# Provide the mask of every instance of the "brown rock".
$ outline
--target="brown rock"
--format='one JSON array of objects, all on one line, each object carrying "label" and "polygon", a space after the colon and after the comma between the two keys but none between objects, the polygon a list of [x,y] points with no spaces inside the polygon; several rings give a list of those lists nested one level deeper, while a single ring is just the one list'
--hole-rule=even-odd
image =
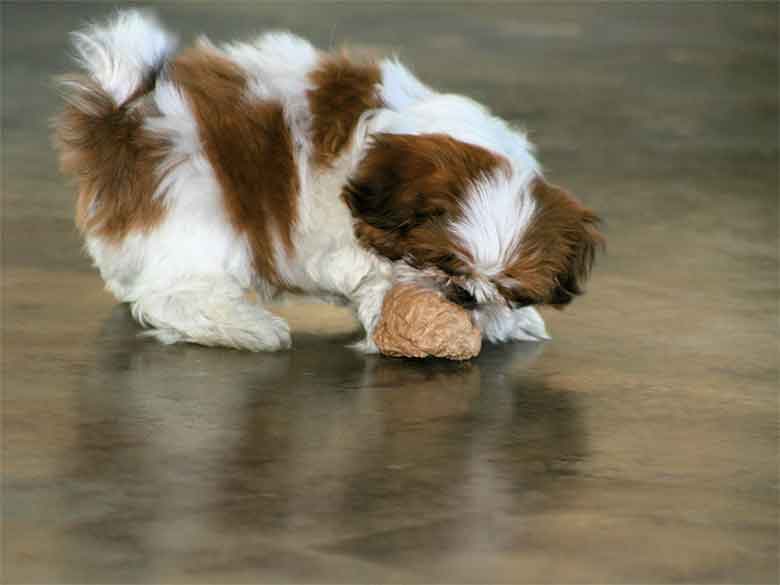
[{"label": "brown rock", "polygon": [[479,354],[481,347],[481,332],[472,322],[465,309],[446,300],[438,292],[409,285],[399,285],[389,291],[384,300],[381,317],[373,336],[374,341],[381,352],[386,355],[400,357],[440,357],[455,360],[463,360],[473,358]]}]

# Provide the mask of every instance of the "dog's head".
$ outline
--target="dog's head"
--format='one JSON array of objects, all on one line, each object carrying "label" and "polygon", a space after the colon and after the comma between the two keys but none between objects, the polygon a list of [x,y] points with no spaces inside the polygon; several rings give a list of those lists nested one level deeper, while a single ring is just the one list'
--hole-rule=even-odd
[{"label": "dog's head", "polygon": [[405,278],[438,288],[450,299],[466,307],[495,303],[509,304],[514,307],[542,304],[562,307],[583,291],[583,284],[588,275],[602,237],[597,228],[598,218],[567,191],[547,183],[535,168],[527,170],[484,148],[457,140],[445,134],[376,134],[342,195],[353,215],[357,237],[363,245],[400,264]]}]

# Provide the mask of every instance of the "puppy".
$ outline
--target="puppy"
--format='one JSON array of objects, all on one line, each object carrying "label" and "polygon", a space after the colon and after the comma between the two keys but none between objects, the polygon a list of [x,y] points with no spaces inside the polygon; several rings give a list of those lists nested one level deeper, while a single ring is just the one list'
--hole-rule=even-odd
[{"label": "puppy", "polygon": [[565,305],[580,293],[601,239],[597,217],[567,192],[546,182],[526,136],[465,96],[439,93],[425,85],[395,59],[359,61],[342,54],[320,52],[306,41],[289,33],[269,32],[252,41],[215,46],[205,39],[177,53],[175,40],[150,14],[125,10],[103,25],[94,25],[72,36],[83,74],[60,78],[65,106],[55,125],[62,170],[78,179],[77,221],[90,255],[113,295],[131,305],[133,317],[163,343],[185,342],[272,351],[291,346],[288,324],[261,305],[282,291],[301,292],[350,303],[367,334],[359,348],[375,352],[372,336],[387,289],[398,280],[431,287],[467,308],[489,342],[548,338],[535,304]]}]

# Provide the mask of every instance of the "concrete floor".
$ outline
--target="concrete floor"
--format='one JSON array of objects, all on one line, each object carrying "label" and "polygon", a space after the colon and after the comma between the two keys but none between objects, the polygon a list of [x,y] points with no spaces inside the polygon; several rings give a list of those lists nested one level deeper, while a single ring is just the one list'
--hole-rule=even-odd
[{"label": "concrete floor", "polygon": [[609,252],[597,269],[588,295],[563,313],[547,313],[553,342],[487,348],[472,364],[421,363],[357,355],[343,346],[358,335],[350,318],[339,310],[296,304],[281,308],[293,323],[295,351],[268,356],[196,347],[164,347],[137,336],[138,328],[107,293],[82,253],[72,222],[72,190],[57,174],[46,123],[58,105],[48,79],[68,68],[65,35],[85,18],[109,13],[107,4],[4,3],[3,118],[3,582],[140,583],[327,582],[778,583],[778,4],[643,3],[564,5],[258,4],[172,4],[160,12],[187,37],[203,30],[222,40],[270,27],[291,28],[326,46],[346,40],[383,51],[397,49],[432,85],[470,94],[531,129],[551,178],[571,187],[608,219]]}]

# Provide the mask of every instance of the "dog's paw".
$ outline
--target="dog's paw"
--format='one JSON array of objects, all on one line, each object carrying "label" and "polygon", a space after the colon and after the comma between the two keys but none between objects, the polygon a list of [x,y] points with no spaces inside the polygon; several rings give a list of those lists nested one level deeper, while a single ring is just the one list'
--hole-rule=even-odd
[{"label": "dog's paw", "polygon": [[365,338],[357,342],[351,344],[347,346],[347,347],[360,353],[367,354],[378,354],[379,350],[377,346],[373,340],[372,336],[366,336]]},{"label": "dog's paw", "polygon": [[547,331],[545,323],[538,311],[533,307],[524,307],[524,308],[513,310],[511,316],[513,323],[513,327],[509,334],[509,338],[513,340],[524,341],[535,341],[550,340],[551,338]]},{"label": "dog's paw", "polygon": [[499,343],[511,341],[541,341],[550,339],[543,319],[536,309],[532,307],[526,307],[512,310],[506,307],[491,306],[478,309],[474,314],[475,323],[480,327],[483,337],[492,343]]},{"label": "dog's paw", "polygon": [[249,305],[233,307],[234,311],[227,315],[209,315],[210,319],[189,320],[163,324],[159,319],[152,323],[148,317],[142,322],[146,327],[153,326],[140,334],[145,337],[152,337],[164,344],[187,343],[209,346],[218,346],[258,352],[288,350],[292,344],[289,326],[285,320],[259,307]]}]

